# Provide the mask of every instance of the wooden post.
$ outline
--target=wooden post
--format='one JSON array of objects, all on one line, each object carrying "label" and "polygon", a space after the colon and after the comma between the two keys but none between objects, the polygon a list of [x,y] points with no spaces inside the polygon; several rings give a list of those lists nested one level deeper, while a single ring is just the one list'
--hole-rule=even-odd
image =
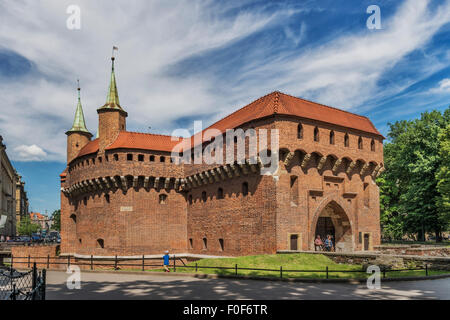
[{"label": "wooden post", "polygon": [[238,273],[238,266],[239,265],[235,264],[235,274],[237,277]]},{"label": "wooden post", "polygon": [[328,268],[328,266],[326,266],[326,279],[329,279]]},{"label": "wooden post", "polygon": [[280,266],[280,278],[282,278],[282,266]]},{"label": "wooden post", "polygon": [[47,259],[47,269],[49,269],[50,261],[50,257],[48,254]]},{"label": "wooden post", "polygon": [[428,266],[426,263],[425,266],[426,276],[428,276]]},{"label": "wooden post", "polygon": [[28,257],[28,268],[30,268],[30,254]]},{"label": "wooden post", "polygon": [[176,263],[175,254],[173,257],[173,264],[174,272],[176,272]]},{"label": "wooden post", "polygon": [[198,266],[196,262],[195,267],[195,272],[199,271],[198,270]]},{"label": "wooden post", "polygon": [[91,270],[93,270],[93,255],[91,255],[90,264]]},{"label": "wooden post", "polygon": [[12,270],[13,266],[13,255],[11,252],[11,263],[10,267]]},{"label": "wooden post", "polygon": [[145,258],[143,254],[142,257],[142,271],[145,271]]},{"label": "wooden post", "polygon": [[115,261],[114,270],[117,270],[117,255],[115,255]]}]

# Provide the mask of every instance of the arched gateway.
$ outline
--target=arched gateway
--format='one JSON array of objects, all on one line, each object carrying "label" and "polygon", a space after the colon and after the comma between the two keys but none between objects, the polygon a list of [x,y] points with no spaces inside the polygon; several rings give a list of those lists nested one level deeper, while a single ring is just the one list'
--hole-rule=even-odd
[{"label": "arched gateway", "polygon": [[329,235],[331,235],[337,252],[348,251],[353,251],[353,240],[351,223],[347,215],[342,207],[334,201],[330,201],[321,211],[317,219],[315,228],[314,239],[318,234],[323,240]]}]

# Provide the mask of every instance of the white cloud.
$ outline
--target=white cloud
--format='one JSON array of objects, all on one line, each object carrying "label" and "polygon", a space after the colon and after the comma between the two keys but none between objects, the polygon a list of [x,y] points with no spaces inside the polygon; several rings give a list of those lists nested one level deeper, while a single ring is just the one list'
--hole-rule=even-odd
[{"label": "white cloud", "polygon": [[25,145],[21,145],[14,148],[14,151],[16,155],[16,160],[19,161],[41,161],[46,159],[47,155],[47,153],[40,147],[34,144],[29,146]]},{"label": "white cloud", "polygon": [[448,78],[441,80],[439,83],[439,90],[444,91],[450,92],[450,78]]}]

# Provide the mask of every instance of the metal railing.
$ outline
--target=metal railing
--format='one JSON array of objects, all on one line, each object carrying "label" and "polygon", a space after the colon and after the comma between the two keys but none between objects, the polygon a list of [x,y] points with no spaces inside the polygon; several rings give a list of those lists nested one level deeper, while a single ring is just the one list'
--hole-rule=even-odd
[{"label": "metal railing", "polygon": [[[29,269],[32,263],[44,266],[49,270],[51,266],[58,265],[65,265],[69,268],[71,264],[79,266],[87,266],[87,269],[93,270],[97,267],[109,267],[115,270],[119,270],[123,267],[129,267],[137,269],[141,271],[163,267],[162,258],[147,258],[143,256],[140,258],[121,258],[117,256],[113,258],[106,258],[96,259],[92,256],[89,258],[74,258],[70,256],[64,257],[34,257],[30,256],[24,257],[18,257],[11,255],[10,263],[11,267],[16,264],[26,265]],[[343,273],[355,273],[364,274],[365,276],[369,275],[365,269],[356,270],[333,270],[326,266],[322,269],[285,269],[281,265],[279,269],[259,268],[239,267],[238,264],[229,267],[213,266],[203,266],[196,263],[193,265],[186,265],[182,258],[174,256],[170,258],[171,262],[170,267],[175,273],[178,268],[190,269],[196,272],[203,269],[212,269],[225,271],[225,273],[239,275],[239,271],[257,271],[270,273],[274,273],[275,277],[283,278],[286,273],[316,273],[324,275],[327,280],[332,274]],[[444,271],[444,269],[431,268],[426,264],[422,267],[395,269],[384,267],[379,268],[385,278],[390,273],[395,272],[418,271],[423,271],[424,276],[429,276],[431,271]],[[157,260],[162,262],[156,264],[148,263],[149,260],[153,261]],[[128,261],[140,261],[132,264]]]},{"label": "metal railing", "polygon": [[0,300],[45,300],[46,280],[46,270],[38,271],[35,262],[32,269],[26,272],[20,272],[11,267],[7,269],[0,269]]}]

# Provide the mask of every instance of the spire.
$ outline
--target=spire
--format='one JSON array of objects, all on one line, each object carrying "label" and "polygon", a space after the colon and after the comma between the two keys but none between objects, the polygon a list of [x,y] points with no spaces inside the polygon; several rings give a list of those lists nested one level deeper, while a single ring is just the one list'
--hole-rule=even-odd
[{"label": "spire", "polygon": [[78,101],[73,124],[72,128],[68,131],[65,133],[74,132],[84,132],[90,134],[86,127],[85,120],[81,103],[80,91],[79,80],[77,80],[78,84],[78,89],[77,87],[78,95]]},{"label": "spire", "polygon": [[114,65],[115,58],[113,55],[111,58],[112,62],[112,66],[110,82],[108,94],[106,103],[111,105],[113,104],[120,105],[119,100],[116,82],[115,76]]},{"label": "spire", "polygon": [[109,88],[107,95],[106,104],[101,107],[98,109],[114,109],[122,111],[124,111],[120,105],[115,75],[114,62],[115,64],[114,50],[118,50],[117,47],[113,47],[113,53],[111,58],[112,64],[110,81]]}]

